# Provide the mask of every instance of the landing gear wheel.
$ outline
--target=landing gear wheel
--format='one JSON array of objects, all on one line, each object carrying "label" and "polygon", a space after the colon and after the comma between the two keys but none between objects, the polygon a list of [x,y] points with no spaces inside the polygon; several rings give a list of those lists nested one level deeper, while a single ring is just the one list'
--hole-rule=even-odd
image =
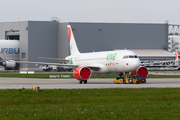
[{"label": "landing gear wheel", "polygon": [[87,80],[84,80],[84,84],[88,83],[87,82]]},{"label": "landing gear wheel", "polygon": [[126,82],[124,78],[123,80],[123,84],[126,84]]},{"label": "landing gear wheel", "polygon": [[79,84],[82,84],[82,81],[80,79]]},{"label": "landing gear wheel", "polygon": [[119,75],[120,79],[122,79],[123,72],[120,72]]}]

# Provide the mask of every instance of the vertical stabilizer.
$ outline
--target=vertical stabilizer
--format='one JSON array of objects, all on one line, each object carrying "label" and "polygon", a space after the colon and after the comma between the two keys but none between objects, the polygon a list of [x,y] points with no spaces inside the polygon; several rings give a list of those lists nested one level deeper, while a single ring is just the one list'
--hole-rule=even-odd
[{"label": "vertical stabilizer", "polygon": [[175,53],[176,57],[175,61],[175,65],[178,65],[179,59],[178,61],[178,56],[177,49],[175,49]]},{"label": "vertical stabilizer", "polygon": [[3,49],[2,50],[4,57],[4,59],[7,60],[6,56]]},{"label": "vertical stabilizer", "polygon": [[70,25],[67,26],[69,39],[70,49],[70,53],[71,55],[80,54],[80,53],[77,47],[73,33]]}]

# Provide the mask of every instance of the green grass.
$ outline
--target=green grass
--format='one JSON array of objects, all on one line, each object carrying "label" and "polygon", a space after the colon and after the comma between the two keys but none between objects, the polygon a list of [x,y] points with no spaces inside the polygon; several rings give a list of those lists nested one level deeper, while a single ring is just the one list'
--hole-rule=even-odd
[{"label": "green grass", "polygon": [[[37,74],[39,73],[35,74],[14,74],[2,73],[1,72],[0,77],[9,77],[24,78],[51,78],[48,76],[53,75],[60,75],[58,76],[65,75],[70,75],[70,78],[74,78],[73,75],[74,74],[70,74],[64,73],[66,74],[62,73],[64,74],[60,73],[58,73],[54,74],[56,73],[48,74],[50,73],[46,74]],[[180,75],[148,75],[148,78],[180,78]],[[110,74],[104,75],[106,74],[102,74],[100,75],[91,75],[91,78],[115,78],[119,76],[118,74]]]},{"label": "green grass", "polygon": [[172,119],[180,119],[180,88],[161,88],[157,89],[153,88],[148,88],[146,89],[75,89],[67,90],[63,89],[55,90],[43,90],[39,92],[35,92],[30,90],[23,89],[17,90],[0,90],[0,119],[26,119],[33,120],[31,119],[40,120],[58,119],[67,120],[71,119],[75,120],[79,120],[83,119],[92,120],[99,119],[97,120],[112,119],[142,119],[146,120],[151,119]]}]

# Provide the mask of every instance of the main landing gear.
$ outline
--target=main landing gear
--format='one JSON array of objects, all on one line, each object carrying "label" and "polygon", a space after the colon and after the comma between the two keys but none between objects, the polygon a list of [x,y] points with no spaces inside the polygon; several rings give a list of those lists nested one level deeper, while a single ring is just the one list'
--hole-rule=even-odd
[{"label": "main landing gear", "polygon": [[84,82],[85,85],[87,82],[87,80],[79,80],[79,84],[82,84]]}]

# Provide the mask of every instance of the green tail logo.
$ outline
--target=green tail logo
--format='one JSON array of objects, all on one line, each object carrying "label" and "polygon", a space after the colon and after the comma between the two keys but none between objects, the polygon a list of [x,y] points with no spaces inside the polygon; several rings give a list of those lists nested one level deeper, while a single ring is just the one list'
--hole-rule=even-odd
[{"label": "green tail logo", "polygon": [[73,59],[72,57],[69,61],[70,64],[73,64]]}]

